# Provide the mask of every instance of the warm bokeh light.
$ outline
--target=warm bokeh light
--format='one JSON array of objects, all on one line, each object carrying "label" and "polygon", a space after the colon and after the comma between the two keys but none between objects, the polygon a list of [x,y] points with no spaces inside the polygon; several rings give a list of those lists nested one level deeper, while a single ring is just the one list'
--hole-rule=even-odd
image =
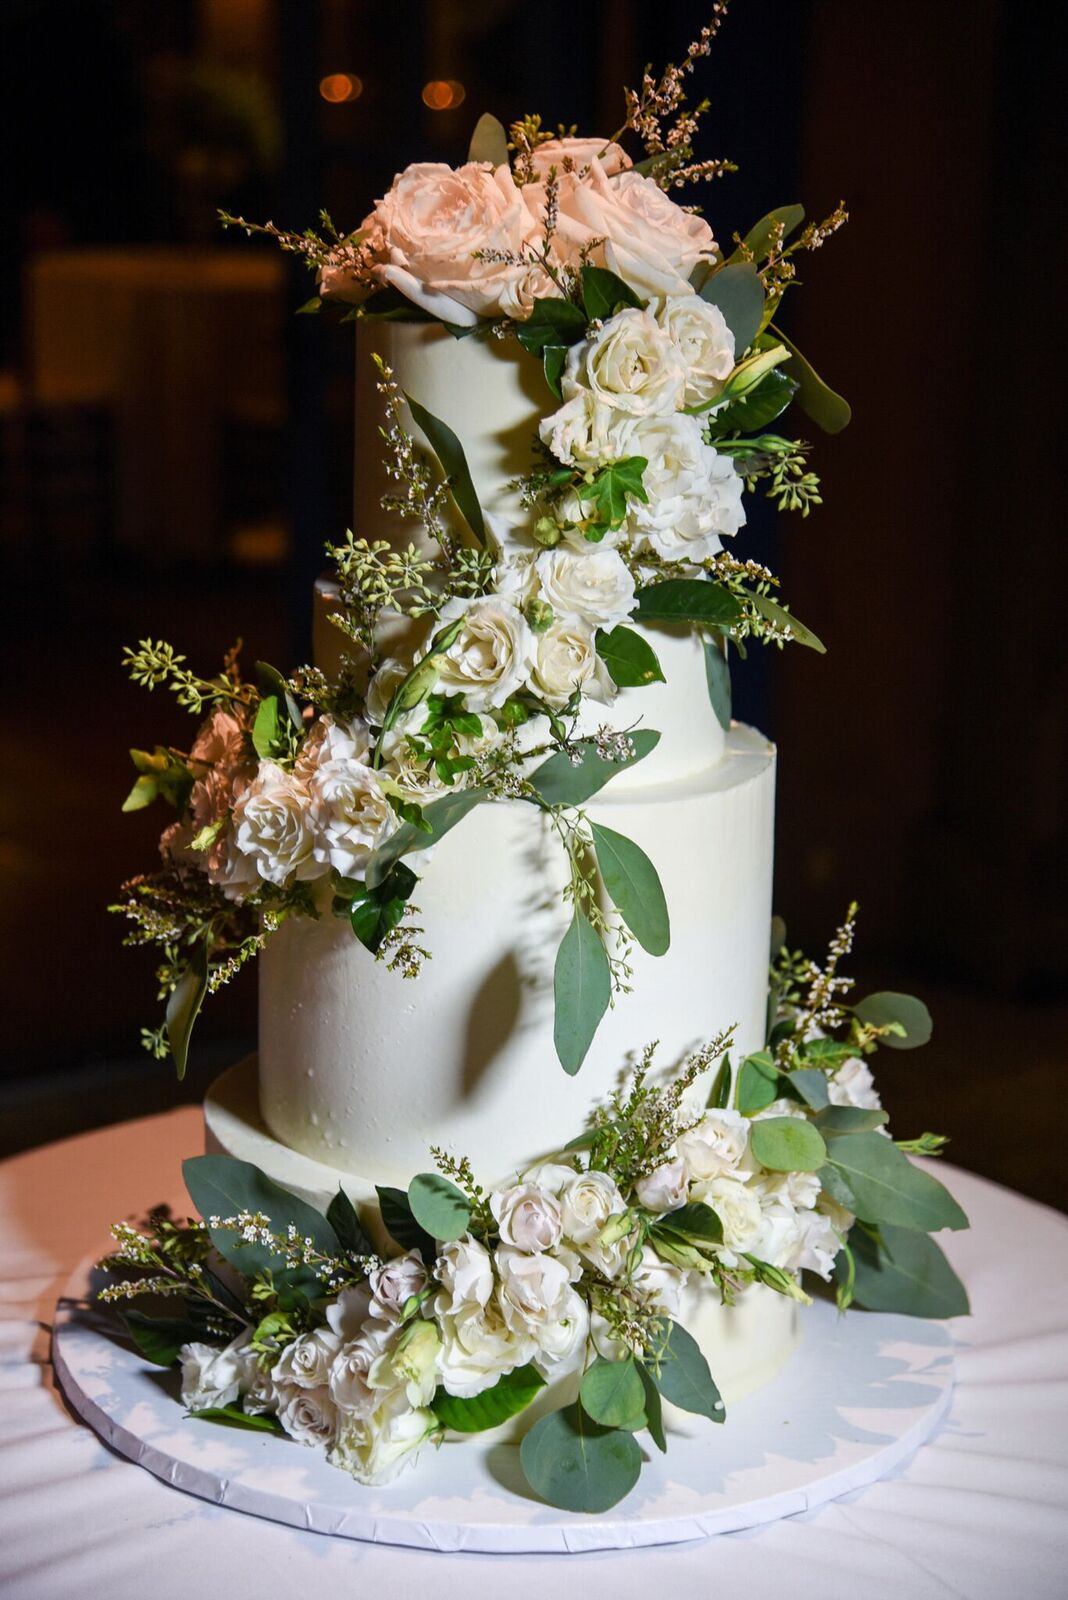
[{"label": "warm bokeh light", "polygon": [[363,90],[363,82],[357,75],[341,73],[333,73],[322,78],[319,85],[319,91],[322,98],[333,105],[352,101],[358,98]]},{"label": "warm bokeh light", "polygon": [[439,111],[454,109],[460,105],[466,97],[466,91],[462,83],[456,80],[432,80],[423,87],[422,98],[425,104],[432,110]]}]

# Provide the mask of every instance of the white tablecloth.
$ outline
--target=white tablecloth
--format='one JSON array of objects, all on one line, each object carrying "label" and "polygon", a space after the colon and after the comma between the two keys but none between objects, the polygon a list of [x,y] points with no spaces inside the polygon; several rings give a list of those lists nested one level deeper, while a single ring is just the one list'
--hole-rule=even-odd
[{"label": "white tablecloth", "polygon": [[646,1551],[567,1557],[440,1556],[331,1540],[208,1506],[175,1491],[113,1454],[68,1414],[48,1367],[48,1328],[55,1299],[75,1264],[99,1245],[110,1221],[167,1199],[184,1211],[179,1159],[200,1147],[199,1113],[185,1110],[88,1135],[15,1158],[0,1166],[0,1592],[6,1600],[146,1600],[298,1595],[304,1600],[426,1594],[440,1600],[499,1592],[514,1600],[583,1593],[584,1600],[703,1596],[829,1600],[962,1596],[972,1600],[1063,1600],[1068,1593],[1068,1219],[956,1169],[947,1181],[972,1218],[972,1233],[948,1237],[948,1250],[971,1292],[974,1316],[956,1324],[958,1385],[950,1417],[940,1434],[894,1477],[810,1515],[713,1541]]}]

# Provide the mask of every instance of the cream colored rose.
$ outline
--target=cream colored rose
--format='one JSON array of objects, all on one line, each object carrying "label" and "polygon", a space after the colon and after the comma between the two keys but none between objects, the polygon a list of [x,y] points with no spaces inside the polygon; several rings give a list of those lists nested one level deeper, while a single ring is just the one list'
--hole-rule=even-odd
[{"label": "cream colored rose", "polygon": [[179,1352],[181,1372],[181,1400],[186,1409],[195,1410],[226,1406],[237,1399],[246,1367],[243,1357],[250,1335],[246,1330],[223,1349],[200,1342],[186,1343]]},{"label": "cream colored rose", "polygon": [[403,1389],[386,1394],[373,1412],[342,1417],[335,1441],[327,1457],[332,1465],[348,1472],[360,1483],[367,1485],[389,1483],[408,1464],[414,1460],[420,1446],[438,1426],[436,1416],[427,1409],[410,1407]]},{"label": "cream colored rose", "polygon": [[588,1331],[588,1312],[584,1301],[571,1285],[567,1263],[547,1254],[532,1254],[502,1246],[495,1254],[500,1278],[499,1301],[504,1322],[519,1338],[528,1335],[533,1338],[540,1356],[550,1361],[561,1361],[572,1354]]},{"label": "cream colored rose", "polygon": [[688,1196],[688,1174],[685,1162],[680,1158],[660,1165],[636,1181],[635,1190],[639,1203],[649,1211],[657,1215],[677,1210],[686,1203]]},{"label": "cream colored rose", "polygon": [[576,1176],[563,1187],[560,1196],[564,1234],[576,1244],[583,1245],[594,1242],[612,1215],[621,1213],[627,1208],[613,1177],[601,1171],[591,1171]]},{"label": "cream colored rose", "polygon": [[543,597],[551,606],[556,617],[578,620],[591,627],[611,628],[629,616],[635,605],[635,585],[633,577],[618,551],[587,545],[583,552],[560,546],[546,551],[537,559],[536,568]]},{"label": "cream colored rose", "polygon": [[370,1368],[369,1381],[377,1390],[402,1388],[410,1405],[417,1407],[426,1406],[432,1398],[437,1386],[437,1361],[441,1346],[440,1336],[435,1322],[418,1318],[403,1327]]},{"label": "cream colored rose", "polygon": [[534,669],[531,678],[531,685],[550,706],[558,709],[565,705],[578,687],[593,700],[608,701],[615,689],[596,650],[594,630],[580,621],[565,618],[550,625],[549,629],[536,637]]},{"label": "cream colored rose", "polygon": [[337,1335],[327,1327],[299,1336],[283,1350],[271,1373],[276,1383],[292,1383],[307,1388],[320,1388],[328,1382],[332,1363],[340,1348],[340,1341]]},{"label": "cream colored rose", "polygon": [[326,1387],[310,1388],[294,1383],[277,1383],[277,1417],[288,1435],[305,1446],[322,1448],[332,1446],[336,1434],[338,1413]]},{"label": "cream colored rose", "polygon": [[643,456],[648,462],[641,479],[648,498],[646,503],[630,499],[627,526],[637,550],[652,549],[668,561],[699,563],[719,553],[724,537],[732,537],[744,524],[743,483],[731,459],[704,442],[699,418],[681,414],[668,417],[634,419],[622,434],[623,453]]},{"label": "cream colored rose", "polygon": [[439,625],[442,629],[462,615],[465,623],[456,641],[439,659],[439,684],[446,692],[463,694],[467,709],[478,712],[501,706],[528,680],[533,662],[533,636],[519,609],[507,599],[491,596],[474,600],[455,599],[448,602],[441,612]]},{"label": "cream colored rose", "polygon": [[468,1399],[492,1386],[502,1374],[529,1362],[537,1351],[536,1341],[527,1330],[514,1331],[505,1320],[495,1297],[484,1306],[472,1301],[461,1301],[454,1309],[437,1313],[443,1346],[437,1360],[441,1382],[449,1393]]},{"label": "cream colored rose", "polygon": [[552,1248],[559,1242],[562,1227],[559,1203],[553,1195],[531,1183],[523,1183],[492,1194],[490,1200],[491,1211],[497,1223],[502,1243],[528,1252],[539,1253]]},{"label": "cream colored rose", "polygon": [[585,387],[578,387],[559,409],[539,423],[539,437],[556,459],[565,464],[584,468],[595,467],[605,460],[618,458],[625,453],[613,435],[620,422],[620,412]]},{"label": "cream colored rose", "polygon": [[443,1245],[435,1267],[435,1275],[444,1292],[437,1297],[436,1308],[440,1312],[465,1302],[484,1307],[493,1293],[494,1281],[491,1258],[484,1246],[469,1236]]},{"label": "cream colored rose", "polygon": [[367,1414],[379,1403],[379,1395],[370,1378],[371,1369],[395,1332],[395,1325],[374,1321],[365,1323],[357,1336],[346,1341],[335,1354],[329,1370],[328,1387],[331,1399],[339,1411],[345,1414]]},{"label": "cream colored rose", "polygon": [[252,862],[260,878],[279,886],[291,879],[306,880],[321,876],[327,867],[314,856],[315,833],[308,790],[274,762],[262,761],[254,780],[245,788],[235,804],[232,817],[234,842],[238,852]]},{"label": "cream colored rose", "polygon": [[397,818],[374,772],[362,762],[347,758],[326,761],[318,767],[309,787],[312,822],[315,832],[314,855],[324,871],[329,865],[346,877],[362,871],[371,851],[393,831],[397,824]]},{"label": "cream colored rose", "polygon": [[545,179],[553,166],[561,176],[569,167],[578,174],[596,159],[605,173],[609,176],[632,167],[632,159],[620,145],[603,138],[566,137],[546,141],[535,148],[530,157],[530,165],[538,178]]},{"label": "cream colored rose", "polygon": [[635,416],[670,416],[680,405],[687,375],[679,353],[648,313],[628,307],[613,316],[587,338],[571,346],[566,359],[562,388],[566,400],[582,388],[588,389],[595,398],[608,407]]},{"label": "cream colored rose", "polygon": [[370,1272],[368,1280],[372,1295],[369,1309],[372,1317],[397,1322],[403,1315],[405,1306],[410,1298],[421,1293],[428,1281],[427,1270],[418,1251],[413,1250],[401,1256],[387,1261]]},{"label": "cream colored rose", "polygon": [[698,406],[714,399],[721,391],[735,364],[735,339],[719,307],[692,293],[666,298],[657,304],[654,314],[658,324],[680,354],[687,373],[683,397],[684,406]]},{"label": "cream colored rose", "polygon": [[683,1159],[690,1180],[707,1180],[734,1173],[745,1156],[748,1147],[749,1121],[735,1110],[709,1110],[694,1127],[680,1136],[677,1142],[677,1155]]}]

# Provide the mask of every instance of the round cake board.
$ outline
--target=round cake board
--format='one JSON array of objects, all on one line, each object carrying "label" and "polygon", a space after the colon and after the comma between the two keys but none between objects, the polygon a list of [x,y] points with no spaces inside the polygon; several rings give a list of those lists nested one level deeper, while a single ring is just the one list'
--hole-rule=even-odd
[{"label": "round cake board", "polygon": [[525,1485],[515,1445],[466,1440],[425,1447],[414,1465],[385,1487],[364,1487],[327,1462],[323,1453],[279,1436],[211,1424],[188,1417],[178,1395],[178,1372],[150,1365],[119,1337],[114,1316],[88,1301],[93,1267],[88,1263],[74,1276],[58,1306],[53,1339],[54,1371],[71,1406],[112,1448],[176,1488],[222,1506],[325,1535],[447,1552],[564,1553],[676,1543],[745,1529],[814,1509],[893,1472],[933,1434],[948,1413],[953,1383],[952,1337],[945,1327],[904,1317],[853,1312],[841,1317],[830,1303],[818,1302],[802,1312],[800,1342],[776,1380],[732,1407],[725,1425],[710,1423],[692,1438],[669,1436],[666,1456],[639,1434],[646,1460],[638,1486],[612,1510],[596,1517],[561,1511],[541,1503]]}]

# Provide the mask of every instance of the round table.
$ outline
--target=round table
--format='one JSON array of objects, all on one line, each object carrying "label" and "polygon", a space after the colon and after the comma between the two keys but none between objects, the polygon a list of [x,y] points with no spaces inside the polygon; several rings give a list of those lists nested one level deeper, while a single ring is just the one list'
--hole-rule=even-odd
[{"label": "round table", "polygon": [[437,1555],[334,1540],[220,1509],[175,1491],[109,1450],[68,1413],[48,1366],[49,1327],[56,1298],[75,1263],[99,1246],[111,1221],[165,1201],[185,1212],[179,1161],[202,1146],[199,1111],[184,1108],[32,1151],[0,1164],[0,1591],[7,1600],[68,1600],[73,1594],[121,1600],[188,1600],[189,1595],[303,1594],[318,1600],[379,1593],[403,1600],[418,1592],[449,1600],[501,1587],[512,1600],[542,1600],[546,1593],[581,1591],[589,1599],[710,1594],[821,1600],[952,1596],[1060,1600],[1068,1591],[1068,1218],[954,1168],[944,1176],[972,1219],[972,1231],[943,1240],[972,1297],[973,1317],[954,1323],[958,1388],[943,1431],[893,1477],[823,1509],[745,1533],[680,1546],[564,1557]]}]

